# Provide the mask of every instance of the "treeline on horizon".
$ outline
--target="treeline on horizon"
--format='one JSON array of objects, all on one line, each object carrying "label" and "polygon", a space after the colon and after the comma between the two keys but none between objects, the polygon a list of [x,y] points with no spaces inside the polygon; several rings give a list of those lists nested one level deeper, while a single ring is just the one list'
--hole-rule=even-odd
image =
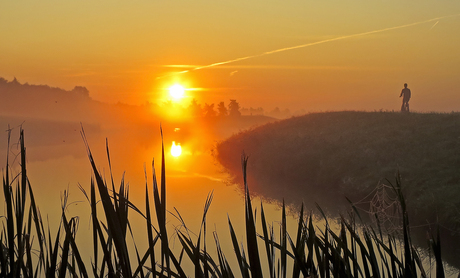
[{"label": "treeline on horizon", "polygon": [[281,109],[277,107],[269,111],[265,111],[263,107],[253,108],[244,108],[234,99],[230,99],[228,105],[223,101],[217,104],[199,103],[196,99],[192,99],[188,105],[184,105],[170,100],[159,103],[154,103],[147,101],[142,105],[138,106],[125,104],[120,102],[114,105],[111,105],[94,100],[90,95],[89,91],[86,87],[80,86],[76,86],[71,90],[66,90],[59,88],[46,85],[33,85],[26,83],[21,84],[15,77],[11,82],[0,76],[0,106],[2,106],[3,113],[11,113],[16,114],[21,112],[31,115],[34,113],[40,115],[48,113],[64,113],[76,115],[81,113],[82,110],[91,113],[93,117],[97,118],[96,113],[89,110],[130,110],[135,113],[139,113],[140,108],[146,113],[154,113],[161,117],[172,111],[179,114],[194,117],[222,117],[226,116],[237,117],[241,115],[248,116],[266,116],[276,118],[286,118],[294,115],[305,114],[306,110],[300,110],[293,113],[288,109]]},{"label": "treeline on horizon", "polygon": [[[172,101],[166,101],[159,105],[162,108],[169,109],[167,108],[176,109],[180,107],[185,113],[195,117],[223,117],[228,116],[232,117],[245,116],[266,116],[276,118],[287,118],[294,115],[288,108],[281,110],[278,106],[272,110],[267,112],[262,107],[254,108],[247,108],[241,107],[239,103],[234,99],[230,99],[227,106],[224,101],[219,102],[216,107],[215,103],[207,104],[209,103],[200,104],[196,99],[192,99],[191,103],[188,106],[184,107]],[[296,114],[306,114],[305,109],[300,111],[296,111]]]}]

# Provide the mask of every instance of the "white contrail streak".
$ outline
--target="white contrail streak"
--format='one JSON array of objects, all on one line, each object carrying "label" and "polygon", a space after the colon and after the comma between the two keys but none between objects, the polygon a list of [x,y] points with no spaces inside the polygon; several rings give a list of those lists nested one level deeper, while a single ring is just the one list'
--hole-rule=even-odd
[{"label": "white contrail streak", "polygon": [[369,35],[383,32],[405,28],[418,25],[435,21],[437,21],[432,28],[436,25],[439,20],[451,17],[455,17],[460,16],[460,14],[453,15],[449,15],[430,19],[398,26],[381,29],[360,33],[350,35],[346,35],[314,42],[300,45],[293,46],[265,52],[258,54],[247,56],[225,61],[213,63],[208,65],[200,66],[191,69],[178,72],[162,76],[156,78],[159,79],[170,76],[175,75],[181,74],[202,69],[209,68],[222,65],[236,62],[250,59],[263,56],[286,51],[303,48],[326,43],[336,41],[357,37]]},{"label": "white contrail streak", "polygon": [[432,30],[439,22],[438,20],[429,30]]}]

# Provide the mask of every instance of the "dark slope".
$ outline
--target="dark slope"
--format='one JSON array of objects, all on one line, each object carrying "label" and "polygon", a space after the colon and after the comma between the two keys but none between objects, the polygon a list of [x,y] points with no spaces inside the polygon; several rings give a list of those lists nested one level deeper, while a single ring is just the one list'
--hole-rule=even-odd
[{"label": "dark slope", "polygon": [[[248,178],[252,191],[266,198],[279,201],[284,198],[287,202],[298,206],[302,201],[313,208],[315,202],[332,213],[341,212],[346,201],[345,196],[354,201],[370,201],[378,184],[395,183],[395,178],[399,170],[403,188],[410,211],[411,225],[425,225],[440,222],[444,228],[445,238],[459,235],[450,231],[460,231],[460,113],[441,114],[433,113],[426,114],[412,113],[408,114],[379,112],[331,112],[310,114],[265,125],[233,136],[217,145],[217,159],[235,178],[238,182],[242,180],[240,158],[243,151],[249,156]],[[359,204],[365,210],[369,210],[369,203]]]}]

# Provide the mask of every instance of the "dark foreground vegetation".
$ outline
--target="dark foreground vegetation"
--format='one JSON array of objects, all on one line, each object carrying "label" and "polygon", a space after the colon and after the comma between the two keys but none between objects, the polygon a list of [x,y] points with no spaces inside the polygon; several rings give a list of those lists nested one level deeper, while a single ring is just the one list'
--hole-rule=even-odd
[{"label": "dark foreground vegetation", "polygon": [[445,259],[460,268],[460,244],[458,240],[460,231],[460,113],[409,113],[344,111],[340,112],[315,113],[272,123],[234,135],[217,146],[217,159],[237,180],[241,179],[241,169],[238,162],[238,151],[244,150],[250,157],[248,168],[252,192],[267,198],[281,202],[281,198],[288,200],[298,208],[302,202],[313,203],[318,202],[326,212],[336,213],[348,205],[345,197],[350,198],[358,208],[368,211],[381,211],[381,218],[391,216],[395,198],[388,198],[388,183],[386,179],[393,180],[399,171],[411,220],[418,243],[426,244],[426,230],[440,224],[443,242],[447,243],[444,249]]},{"label": "dark foreground vegetation", "polygon": [[[31,184],[27,177],[26,156],[23,131],[20,136],[20,174],[12,176],[8,162],[3,175],[4,208],[5,214],[1,219],[0,245],[0,277],[228,277],[344,277],[427,277],[418,250],[412,246],[406,205],[398,179],[392,189],[398,199],[401,215],[402,239],[385,234],[379,229],[358,225],[359,213],[341,216],[340,231],[333,231],[327,223],[323,230],[314,227],[311,214],[305,213],[302,206],[299,213],[297,234],[293,235],[287,234],[285,205],[282,206],[281,224],[275,236],[275,227],[267,223],[262,204],[257,225],[246,179],[247,157],[242,158],[245,195],[245,247],[238,241],[230,219],[229,226],[234,252],[225,254],[221,248],[217,234],[213,234],[214,241],[213,248],[208,242],[206,215],[212,200],[212,193],[206,201],[200,230],[192,236],[188,230],[176,231],[181,244],[180,251],[174,252],[169,245],[166,215],[166,188],[164,153],[162,159],[160,183],[153,175],[153,195],[146,184],[145,201],[142,208],[129,202],[128,191],[123,181],[117,189],[112,177],[108,185],[99,172],[88,146],[87,151],[94,176],[88,194],[84,192],[91,208],[93,253],[90,264],[86,264],[76,240],[79,217],[66,215],[67,197],[63,199],[61,222],[57,230],[52,231],[45,225],[35,200]],[[129,218],[130,213],[141,215],[144,220],[148,246],[132,246],[128,238],[137,236],[131,229]],[[430,234],[432,262],[436,262],[436,277],[445,277],[441,259],[440,238]],[[226,256],[235,256],[239,265],[229,265]],[[193,270],[186,270],[183,266],[185,261],[192,262]]]}]

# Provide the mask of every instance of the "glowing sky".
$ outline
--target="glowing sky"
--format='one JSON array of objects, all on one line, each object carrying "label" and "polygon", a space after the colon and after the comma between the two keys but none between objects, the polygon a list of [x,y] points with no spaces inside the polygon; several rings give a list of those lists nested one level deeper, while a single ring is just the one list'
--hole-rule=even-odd
[{"label": "glowing sky", "polygon": [[[161,99],[168,87],[175,83],[187,84],[188,88],[201,88],[188,92],[200,102],[214,103],[236,98],[243,107],[285,108],[318,111],[346,109],[373,110],[399,108],[402,85],[407,82],[413,93],[411,108],[418,111],[458,111],[460,106],[460,15],[434,20],[439,17],[460,14],[460,0],[382,1],[352,0],[306,1],[142,1],[45,1],[0,1],[0,76],[10,80],[16,76],[21,83],[42,84],[69,89],[77,85],[86,86],[94,99],[115,103],[119,101],[135,104]],[[226,61],[233,62],[176,75],[169,74]],[[260,55],[287,47],[286,51]],[[370,32],[404,26],[375,33]],[[295,46],[310,45],[301,49]]]}]

